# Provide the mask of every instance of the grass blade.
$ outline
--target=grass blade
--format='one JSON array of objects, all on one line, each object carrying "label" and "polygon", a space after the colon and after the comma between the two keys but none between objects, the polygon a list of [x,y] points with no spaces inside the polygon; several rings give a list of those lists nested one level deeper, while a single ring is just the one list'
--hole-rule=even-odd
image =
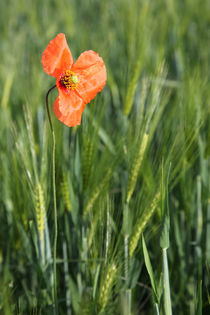
[{"label": "grass blade", "polygon": [[145,263],[150,279],[154,296],[156,308],[158,308],[159,298],[158,299],[157,289],[155,281],[155,279],[152,267],[150,260],[149,254],[147,249],[143,234],[142,235],[142,243],[144,258]]}]

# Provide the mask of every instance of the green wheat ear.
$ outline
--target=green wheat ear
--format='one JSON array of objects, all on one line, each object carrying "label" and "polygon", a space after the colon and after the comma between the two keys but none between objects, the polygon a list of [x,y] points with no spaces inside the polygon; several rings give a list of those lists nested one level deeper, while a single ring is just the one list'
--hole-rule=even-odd
[{"label": "green wheat ear", "polygon": [[35,203],[36,219],[38,234],[40,249],[40,260],[42,265],[44,266],[45,264],[45,240],[44,236],[45,228],[45,206],[43,190],[42,189],[41,184],[38,183],[38,184],[35,189]]},{"label": "green wheat ear", "polygon": [[98,187],[95,188],[95,190],[90,197],[86,204],[84,209],[84,213],[83,216],[86,217],[91,210],[95,202],[99,196],[101,192],[109,181],[111,177],[112,172],[111,169],[109,169],[106,174],[104,178]]},{"label": "green wheat ear", "polygon": [[45,207],[44,196],[42,188],[40,184],[39,183],[35,189],[35,201],[36,219],[38,232],[41,243],[42,242],[44,238],[44,234],[45,216]]},{"label": "green wheat ear", "polygon": [[135,250],[137,246],[141,235],[145,227],[149,221],[157,207],[159,202],[160,202],[160,192],[158,192],[153,199],[150,206],[148,210],[146,210],[144,214],[140,217],[134,229],[134,232],[132,236],[131,236],[129,252],[129,256],[132,257]]},{"label": "green wheat ear", "polygon": [[88,249],[90,249],[94,238],[95,237],[95,233],[97,228],[98,220],[98,218],[99,220],[98,215],[95,215],[92,220],[90,227],[90,230],[88,238]]},{"label": "green wheat ear", "polygon": [[131,167],[131,170],[128,179],[127,190],[126,201],[128,204],[135,188],[136,183],[138,175],[141,165],[144,155],[147,145],[149,136],[146,132],[143,136],[142,142],[141,143],[139,147],[137,147]]},{"label": "green wheat ear", "polygon": [[61,185],[61,192],[66,208],[69,212],[71,211],[71,207],[70,196],[68,184],[67,179],[67,177],[64,173],[63,176],[63,181]]},{"label": "green wheat ear", "polygon": [[128,116],[131,110],[134,100],[134,98],[136,90],[139,77],[141,68],[141,58],[139,57],[136,62],[135,65],[133,75],[129,82],[129,83],[125,100],[123,111],[126,116]]},{"label": "green wheat ear", "polygon": [[99,303],[101,310],[102,313],[108,302],[110,295],[111,297],[111,292],[113,285],[117,269],[115,264],[114,263],[110,265],[109,266],[106,275],[104,279],[104,283],[102,285],[100,289],[99,298]]},{"label": "green wheat ear", "polygon": [[92,161],[93,151],[93,142],[89,139],[88,139],[85,145],[83,160],[83,184],[84,190],[86,190],[88,186],[89,180]]}]

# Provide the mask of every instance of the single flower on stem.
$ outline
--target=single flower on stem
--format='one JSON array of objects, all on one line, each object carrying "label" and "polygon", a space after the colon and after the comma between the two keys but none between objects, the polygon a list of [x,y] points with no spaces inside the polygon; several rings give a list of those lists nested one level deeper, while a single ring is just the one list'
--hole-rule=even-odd
[{"label": "single flower on stem", "polygon": [[55,168],[55,135],[50,114],[48,100],[49,93],[57,86],[59,94],[54,103],[53,109],[56,117],[67,126],[71,127],[76,125],[80,125],[81,121],[81,116],[86,104],[90,102],[104,87],[107,78],[105,65],[101,57],[95,52],[91,50],[83,52],[75,63],[74,63],[72,55],[66,41],[65,35],[61,33],[51,40],[44,52],[43,52],[41,61],[45,72],[50,75],[56,77],[56,84],[49,89],[46,95],[46,105],[52,136],[52,174],[53,190],[54,212],[55,233],[53,251],[53,267],[54,283],[53,288],[54,314],[58,315],[57,284],[56,267],[57,237],[58,233],[57,216],[56,193]]},{"label": "single flower on stem", "polygon": [[56,84],[59,94],[54,103],[53,109],[56,117],[67,126],[71,127],[76,125],[80,125],[81,121],[81,116],[86,104],[90,102],[103,88],[106,83],[107,75],[105,66],[102,58],[95,52],[91,50],[83,52],[79,57],[75,63],[74,62],[64,34],[60,33],[52,40],[50,42],[47,47],[43,52],[41,61],[45,72],[49,75],[56,77]]}]

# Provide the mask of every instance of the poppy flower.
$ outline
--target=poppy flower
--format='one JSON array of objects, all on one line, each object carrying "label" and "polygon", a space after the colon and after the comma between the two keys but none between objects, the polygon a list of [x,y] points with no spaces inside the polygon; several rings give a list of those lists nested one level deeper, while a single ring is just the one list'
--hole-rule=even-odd
[{"label": "poppy flower", "polygon": [[103,60],[97,53],[91,50],[83,52],[79,57],[75,63],[74,62],[64,34],[60,33],[52,40],[50,42],[47,47],[43,52],[41,61],[45,72],[50,75],[56,78],[56,84],[59,94],[54,103],[53,108],[56,117],[67,126],[71,126],[80,125],[82,112],[84,111],[85,105],[91,101],[96,95],[99,92],[103,89],[107,79],[106,70]]}]

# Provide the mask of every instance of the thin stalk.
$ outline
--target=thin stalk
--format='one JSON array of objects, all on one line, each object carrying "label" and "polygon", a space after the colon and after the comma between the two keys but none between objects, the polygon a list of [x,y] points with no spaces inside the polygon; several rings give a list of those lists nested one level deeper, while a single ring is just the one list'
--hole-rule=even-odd
[{"label": "thin stalk", "polygon": [[106,247],[105,256],[105,260],[107,260],[109,247],[110,233],[110,215],[109,210],[110,212],[109,205],[109,199],[108,201],[107,216],[107,224],[106,239]]},{"label": "thin stalk", "polygon": [[170,291],[169,274],[168,265],[167,252],[167,248],[163,248],[162,250],[163,256],[163,279],[164,297],[164,304],[165,314],[168,315],[172,315],[171,300]]},{"label": "thin stalk", "polygon": [[57,212],[56,197],[56,193],[55,174],[55,145],[56,147],[55,136],[54,131],[50,114],[49,107],[48,98],[49,94],[56,86],[57,85],[53,85],[48,91],[46,95],[46,105],[50,127],[52,135],[52,166],[53,192],[54,210],[54,214],[55,234],[54,238],[53,255],[53,266],[54,282],[54,286],[53,295],[54,303],[55,311],[54,309],[55,314],[58,314],[57,292],[57,288],[56,281],[57,283],[56,268],[56,262],[57,242],[57,236],[58,232],[57,221]]},{"label": "thin stalk", "polygon": [[129,232],[128,215],[128,203],[126,203],[124,207],[123,215],[124,233],[124,274],[127,282],[128,278],[129,260]]},{"label": "thin stalk", "polygon": [[126,292],[126,315],[131,315],[131,289],[127,289]]},{"label": "thin stalk", "polygon": [[127,233],[124,237],[124,251],[125,267],[125,277],[127,282],[128,276],[129,260],[128,252],[129,250],[129,246],[128,242],[129,236]]},{"label": "thin stalk", "polygon": [[[128,286],[128,282],[129,264],[129,235],[130,231],[128,221],[128,203],[126,203],[124,209],[124,214],[123,212],[124,219],[123,217],[124,223],[124,230],[125,228],[124,235],[124,269],[126,284],[126,286]],[[126,315],[130,315],[131,313],[131,289],[129,288],[127,288],[125,292],[126,308],[125,313]]]},{"label": "thin stalk", "polygon": [[63,242],[63,251],[64,263],[63,261],[64,267],[64,281],[66,289],[66,315],[71,315],[71,299],[69,285],[69,271],[68,262],[67,247],[65,239]]},{"label": "thin stalk", "polygon": [[49,109],[48,97],[50,92],[57,86],[55,85],[53,85],[48,91],[46,95],[46,105],[48,116],[49,121],[52,134],[53,132],[54,134],[54,130],[53,127],[51,117]]},{"label": "thin stalk", "polygon": [[159,310],[159,308],[158,303],[155,303],[155,307],[156,313],[158,315],[160,315]]}]

